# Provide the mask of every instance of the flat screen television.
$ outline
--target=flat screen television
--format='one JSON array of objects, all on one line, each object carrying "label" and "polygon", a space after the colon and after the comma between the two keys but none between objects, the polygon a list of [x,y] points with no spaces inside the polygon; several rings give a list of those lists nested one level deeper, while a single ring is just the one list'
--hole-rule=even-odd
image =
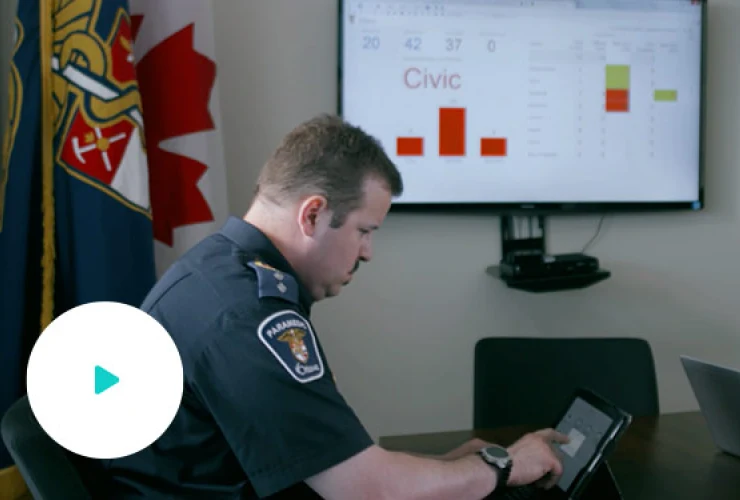
[{"label": "flat screen television", "polygon": [[405,191],[393,207],[485,207],[502,212],[535,212],[542,213],[679,209],[698,210],[703,207],[703,133],[706,2],[702,0],[339,0],[339,114],[378,138],[403,175]]}]

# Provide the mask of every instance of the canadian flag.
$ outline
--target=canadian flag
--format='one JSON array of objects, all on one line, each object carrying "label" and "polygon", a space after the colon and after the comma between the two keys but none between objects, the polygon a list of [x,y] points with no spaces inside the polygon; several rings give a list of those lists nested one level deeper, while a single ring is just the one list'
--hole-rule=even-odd
[{"label": "canadian flag", "polygon": [[219,228],[228,215],[226,176],[220,130],[220,115],[211,2],[200,0],[130,0],[130,7],[137,76],[141,95],[149,173],[157,271],[159,277],[174,260],[196,243]]}]

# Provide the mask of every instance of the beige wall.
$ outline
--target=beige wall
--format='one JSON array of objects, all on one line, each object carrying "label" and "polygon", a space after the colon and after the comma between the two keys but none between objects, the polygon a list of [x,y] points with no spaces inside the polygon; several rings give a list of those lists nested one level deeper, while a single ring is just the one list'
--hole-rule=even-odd
[{"label": "beige wall", "polygon": [[[483,271],[500,257],[498,219],[490,216],[391,215],[377,236],[374,262],[362,269],[355,282],[336,298],[316,305],[314,318],[342,390],[374,435],[470,427],[472,420],[472,356],[475,340],[490,335],[643,336],[651,342],[656,356],[662,411],[671,412],[697,407],[679,362],[678,354],[687,353],[740,367],[740,330],[736,314],[740,307],[740,222],[738,158],[740,154],[740,38],[731,36],[740,22],[740,3],[735,0],[713,0],[710,6],[708,144],[708,210],[699,214],[637,215],[610,217],[605,224],[605,234],[592,249],[614,276],[591,289],[540,295],[511,290]],[[229,167],[230,207],[234,214],[244,212],[259,166],[286,131],[315,113],[335,110],[337,33],[337,0],[218,0],[215,5],[227,163]],[[578,251],[594,232],[597,217],[552,218],[550,230],[552,252]]]}]

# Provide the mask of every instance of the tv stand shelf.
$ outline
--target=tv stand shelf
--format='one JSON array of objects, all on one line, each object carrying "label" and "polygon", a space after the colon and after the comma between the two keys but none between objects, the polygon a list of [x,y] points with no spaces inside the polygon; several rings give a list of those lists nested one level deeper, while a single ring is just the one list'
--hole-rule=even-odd
[{"label": "tv stand shelf", "polygon": [[[514,215],[503,215],[501,219],[501,235],[502,255],[500,265],[487,266],[486,273],[500,279],[506,283],[508,287],[536,293],[585,288],[611,277],[611,272],[601,268],[595,258],[578,253],[572,254],[548,255],[546,249],[545,224],[544,215],[528,216],[529,235],[518,234],[517,227],[523,227],[515,224]],[[506,272],[502,272],[502,266],[506,268]]]},{"label": "tv stand shelf", "polygon": [[500,275],[500,266],[489,266],[485,271],[490,275],[500,279],[506,283],[509,288],[513,288],[535,293],[584,288],[591,286],[609,277],[612,273],[608,270],[600,269],[592,273],[576,275],[552,276],[524,279],[508,279]]}]

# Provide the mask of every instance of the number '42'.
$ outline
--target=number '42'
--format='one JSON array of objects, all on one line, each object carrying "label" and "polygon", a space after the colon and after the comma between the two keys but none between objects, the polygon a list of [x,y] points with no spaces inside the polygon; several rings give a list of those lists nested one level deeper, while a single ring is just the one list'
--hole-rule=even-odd
[{"label": "number '42'", "polygon": [[419,51],[421,49],[422,39],[419,37],[410,37],[406,39],[405,46],[407,49],[415,51]]}]

